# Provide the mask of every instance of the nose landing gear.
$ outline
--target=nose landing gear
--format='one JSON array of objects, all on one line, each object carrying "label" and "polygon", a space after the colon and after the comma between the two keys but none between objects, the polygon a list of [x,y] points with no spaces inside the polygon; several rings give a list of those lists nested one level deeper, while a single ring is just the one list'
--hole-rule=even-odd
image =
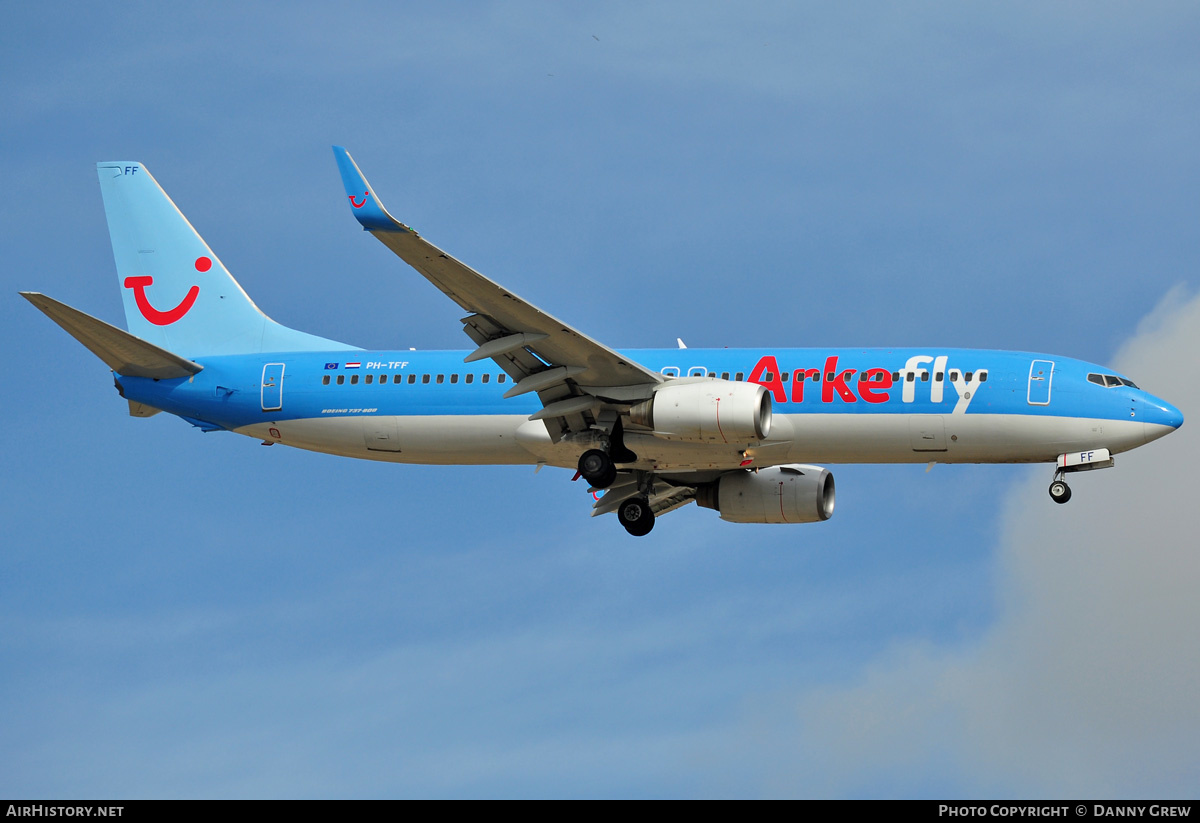
[{"label": "nose landing gear", "polygon": [[1049,495],[1057,504],[1064,504],[1070,500],[1072,493],[1070,487],[1060,475],[1060,473],[1056,473],[1055,477],[1049,487]]},{"label": "nose landing gear", "polygon": [[1049,488],[1049,494],[1056,503],[1063,504],[1071,499],[1072,492],[1065,479],[1067,473],[1071,473],[1109,468],[1113,467],[1115,462],[1108,448],[1096,448],[1087,450],[1062,454],[1056,460],[1056,470]]}]

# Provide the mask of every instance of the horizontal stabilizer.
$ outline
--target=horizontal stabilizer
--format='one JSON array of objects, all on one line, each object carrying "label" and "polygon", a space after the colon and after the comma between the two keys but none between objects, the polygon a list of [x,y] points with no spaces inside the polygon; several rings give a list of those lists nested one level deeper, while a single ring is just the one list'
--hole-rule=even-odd
[{"label": "horizontal stabilizer", "polygon": [[111,369],[124,376],[164,379],[184,377],[200,372],[203,367],[143,340],[125,331],[37,292],[20,292],[25,298],[106,363]]},{"label": "horizontal stabilizer", "polygon": [[147,418],[155,415],[161,412],[161,410],[129,399],[128,403],[130,417]]}]

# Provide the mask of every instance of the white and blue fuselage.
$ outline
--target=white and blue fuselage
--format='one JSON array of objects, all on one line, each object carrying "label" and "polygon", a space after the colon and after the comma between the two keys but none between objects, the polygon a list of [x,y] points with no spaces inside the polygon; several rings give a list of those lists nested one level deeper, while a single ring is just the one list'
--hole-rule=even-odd
[{"label": "white and blue fuselage", "polygon": [[97,164],[128,328],[128,332],[35,292],[24,296],[108,364],[135,417],[170,412],[207,431],[227,430],[275,444],[352,457],[417,464],[532,464],[575,468],[595,491],[606,490],[592,514],[614,512],[630,534],[645,535],[658,516],[693,501],[736,523],[791,523],[825,521],[834,511],[833,474],[815,463],[1056,463],[1050,496],[1061,504],[1071,497],[1065,474],[1113,466],[1113,456],[1168,434],[1183,423],[1180,411],[1106,368],[1069,358],[1021,352],[960,349],[677,349],[616,351],[550,315],[442,251],[388,213],[344,148],[334,150],[350,207],[358,223],[467,312],[462,327],[477,348],[466,351],[366,351],[279,325],[262,313],[141,163],[126,160]]},{"label": "white and blue fuselage", "polygon": [[[679,349],[627,351],[629,357],[669,378],[750,380],[771,393],[774,416],[769,440],[752,451],[769,454],[769,462],[890,463],[978,463],[1051,462],[1064,453],[1105,448],[1115,455],[1169,434],[1183,422],[1181,412],[1111,370],[1074,359],[1021,352],[930,348],[926,349]],[[264,440],[332,454],[405,463],[468,464],[544,464],[574,468],[581,448],[571,442],[552,443],[542,422],[528,419],[542,407],[535,395],[503,398],[513,382],[490,362],[463,363],[465,351],[337,351],[206,357],[200,374],[171,380],[117,377],[125,398],[181,416],[207,429],[232,431]],[[697,446],[627,429],[624,442],[639,457],[637,468],[652,470],[736,468],[744,463],[745,444]]]}]

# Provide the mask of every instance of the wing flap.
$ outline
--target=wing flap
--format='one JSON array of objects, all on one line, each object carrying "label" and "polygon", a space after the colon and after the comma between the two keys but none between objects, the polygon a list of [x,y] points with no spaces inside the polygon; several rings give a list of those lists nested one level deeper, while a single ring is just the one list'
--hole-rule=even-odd
[{"label": "wing flap", "polygon": [[[655,478],[649,498],[650,508],[656,516],[660,516],[683,506],[695,499],[695,488],[679,486],[668,483],[660,478]],[[616,511],[624,501],[640,493],[638,481],[631,474],[617,480],[593,505],[592,517],[598,516]]]}]

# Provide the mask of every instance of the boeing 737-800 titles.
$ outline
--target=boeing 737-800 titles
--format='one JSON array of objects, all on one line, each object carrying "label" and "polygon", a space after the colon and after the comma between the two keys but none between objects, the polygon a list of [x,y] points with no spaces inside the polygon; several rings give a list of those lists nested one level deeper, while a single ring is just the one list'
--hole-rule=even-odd
[{"label": "boeing 737-800 titles", "polygon": [[23,295],[106,363],[134,417],[169,412],[206,431],[228,430],[264,441],[339,455],[403,463],[549,465],[576,470],[598,495],[592,514],[615,512],[629,534],[645,535],[661,515],[693,501],[740,523],[801,523],[827,520],[834,511],[834,476],[816,463],[1056,463],[1049,495],[1060,504],[1070,498],[1067,473],[1113,466],[1113,456],[1164,436],[1182,425],[1182,413],[1110,369],[1066,357],[1022,352],[960,349],[686,349],[616,351],[549,315],[445,253],[388,213],[346,150],[334,148],[350,209],[359,223],[464,310],[463,329],[476,348],[467,352],[367,351],[281,326],[261,312],[142,164],[124,161],[97,164],[129,331],[125,331],[36,292]]}]

